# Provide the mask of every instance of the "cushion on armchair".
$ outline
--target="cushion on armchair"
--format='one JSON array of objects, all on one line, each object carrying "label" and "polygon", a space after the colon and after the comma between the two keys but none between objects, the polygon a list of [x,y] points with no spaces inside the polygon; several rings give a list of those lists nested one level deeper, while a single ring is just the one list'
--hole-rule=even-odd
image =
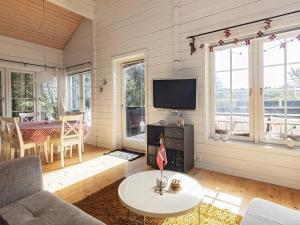
[{"label": "cushion on armchair", "polygon": [[4,219],[0,214],[0,225],[9,225],[5,219],[4,221]]},{"label": "cushion on armchair", "polygon": [[56,197],[49,192],[45,191],[41,191],[34,194],[16,202],[6,206],[0,209],[0,213],[7,222],[12,225],[104,225],[104,224],[76,207]]},{"label": "cushion on armchair", "polygon": [[249,203],[248,208],[243,219],[242,225],[300,225],[300,212],[282,206],[262,199],[256,198],[255,198]]},{"label": "cushion on armchair", "polygon": [[0,188],[1,192],[0,197],[0,208],[9,204],[17,201],[27,196],[31,195],[35,193],[43,190],[43,181],[41,165],[39,157],[25,157],[17,159],[0,163]]}]

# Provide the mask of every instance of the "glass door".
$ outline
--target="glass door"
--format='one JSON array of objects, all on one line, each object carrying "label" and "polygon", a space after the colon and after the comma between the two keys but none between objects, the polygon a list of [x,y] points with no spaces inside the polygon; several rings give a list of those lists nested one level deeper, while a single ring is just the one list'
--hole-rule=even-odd
[{"label": "glass door", "polygon": [[2,69],[0,69],[0,99],[1,97],[0,102],[0,116],[5,116],[5,104],[6,106],[5,101],[5,87],[4,82],[5,84],[4,70]]},{"label": "glass door", "polygon": [[69,110],[72,112],[84,112],[84,119],[86,123],[91,124],[91,74],[88,70],[88,72],[81,73],[73,75],[70,75],[68,78],[69,86],[69,90],[68,94],[69,98]]},{"label": "glass door", "polygon": [[89,124],[91,124],[91,74],[89,73],[84,73],[82,77],[83,87],[83,97],[82,95],[83,101],[82,106],[85,113],[85,122]]},{"label": "glass door", "polygon": [[122,115],[123,133],[122,137],[123,143],[123,147],[132,149],[145,150],[146,131],[145,112],[145,88],[144,65],[144,61],[136,61],[123,64],[122,73],[122,79],[123,87],[122,94],[123,92],[122,101]]},{"label": "glass door", "polygon": [[35,100],[36,100],[35,96],[34,77],[34,73],[17,71],[10,71],[10,105],[9,109],[10,109],[11,116],[15,117],[19,117],[19,113],[26,112],[30,113],[35,111]]},{"label": "glass door", "polygon": [[81,90],[80,86],[81,82],[81,78],[80,74],[75,74],[77,75],[72,75],[69,77],[70,85],[70,111],[73,112],[80,112],[81,110],[80,102],[81,94]]},{"label": "glass door", "polygon": [[58,103],[57,86],[57,82],[55,78],[54,80],[44,81],[40,82],[40,89],[39,106],[41,114],[41,119],[43,120],[48,119],[52,120],[53,119],[57,119],[59,118],[58,111]]}]

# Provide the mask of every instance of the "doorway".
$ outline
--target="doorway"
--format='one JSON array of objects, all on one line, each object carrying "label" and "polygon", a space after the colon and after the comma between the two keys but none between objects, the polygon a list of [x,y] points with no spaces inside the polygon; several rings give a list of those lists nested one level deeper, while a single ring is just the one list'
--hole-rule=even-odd
[{"label": "doorway", "polygon": [[143,150],[145,145],[146,139],[146,119],[145,110],[145,73],[144,60],[136,60],[121,64],[122,86],[122,104],[121,102],[122,110],[122,144],[124,148]]}]

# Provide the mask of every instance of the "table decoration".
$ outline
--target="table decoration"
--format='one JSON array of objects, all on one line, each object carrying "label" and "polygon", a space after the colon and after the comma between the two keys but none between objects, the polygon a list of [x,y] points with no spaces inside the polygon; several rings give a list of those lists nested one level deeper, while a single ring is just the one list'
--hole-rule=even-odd
[{"label": "table decoration", "polygon": [[163,180],[163,170],[165,166],[166,166],[168,162],[167,159],[166,150],[164,146],[164,139],[162,134],[161,133],[160,140],[160,146],[157,155],[156,161],[161,173],[160,172],[161,176],[159,181],[159,179],[157,179],[157,185],[159,185],[159,192],[161,196],[163,194],[162,191],[163,186],[166,187],[168,182],[164,181]]}]

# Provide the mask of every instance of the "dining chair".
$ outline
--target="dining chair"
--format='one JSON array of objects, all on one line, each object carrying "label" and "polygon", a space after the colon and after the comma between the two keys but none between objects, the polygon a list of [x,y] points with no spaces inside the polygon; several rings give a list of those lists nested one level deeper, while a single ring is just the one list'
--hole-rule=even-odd
[{"label": "dining chair", "polygon": [[21,120],[21,122],[24,122],[37,121],[40,114],[39,112],[33,112],[31,113],[19,113],[19,116]]},{"label": "dining chair", "polygon": [[32,140],[27,139],[23,139],[23,137],[21,131],[19,127],[19,122],[17,118],[14,118],[14,123],[17,134],[18,140],[18,144],[17,142],[20,152],[20,157],[24,157],[25,155],[25,151],[28,150],[34,150],[34,154],[37,155],[37,147],[36,143],[31,141]]},{"label": "dining chair", "polygon": [[0,161],[2,161],[2,151],[3,153],[2,146],[2,142],[3,130],[2,126],[4,126],[2,124],[3,118],[4,117],[0,116]]},{"label": "dining chair", "polygon": [[2,147],[1,153],[3,156],[3,160],[8,160],[13,159],[17,157],[17,154],[18,146],[16,146],[17,141],[18,143],[17,134],[14,128],[15,118],[18,122],[20,118],[16,117],[17,118],[11,117],[3,117],[1,123],[1,149]]},{"label": "dining chair", "polygon": [[[59,118],[61,120],[63,119],[61,118],[65,115],[83,115],[83,120],[84,122],[84,117],[85,113],[83,112],[77,112],[68,111],[64,112],[64,115],[60,115]],[[81,150],[84,154],[85,149],[84,148],[84,132],[82,132],[82,139],[81,146],[82,144],[81,149]],[[70,157],[72,157],[72,146],[70,146]]]},{"label": "dining chair", "polygon": [[0,121],[1,130],[0,128],[1,135],[0,156],[0,161],[4,161],[9,159],[12,157],[8,157],[9,154],[9,156],[11,155],[10,140],[9,135],[6,128],[5,122],[1,116]]},{"label": "dining chair", "polygon": [[[54,146],[58,147],[57,148],[57,151],[60,152],[61,162],[61,166],[64,167],[64,160],[66,148],[69,147],[76,145],[78,146],[78,153],[79,161],[82,162],[82,148],[81,150],[82,142],[82,126],[83,116],[82,114],[80,115],[68,115],[62,116],[62,126],[61,130],[60,137],[56,138],[50,138],[50,147],[51,145],[50,154],[51,159],[50,157],[51,164],[53,161],[53,154]],[[72,154],[70,151],[70,155]]]}]

